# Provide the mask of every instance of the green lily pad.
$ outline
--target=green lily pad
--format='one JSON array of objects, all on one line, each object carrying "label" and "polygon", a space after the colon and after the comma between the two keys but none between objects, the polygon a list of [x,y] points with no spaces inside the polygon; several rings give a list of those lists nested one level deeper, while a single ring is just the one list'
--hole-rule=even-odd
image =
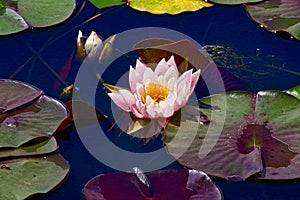
[{"label": "green lily pad", "polygon": [[[192,168],[204,171],[208,174],[230,180],[244,180],[255,174],[261,179],[292,179],[300,177],[300,100],[284,92],[271,90],[267,91],[262,91],[255,94],[248,92],[238,91],[225,93],[201,99],[202,103],[209,104],[213,103],[213,109],[200,109],[207,116],[210,121],[209,123],[200,123],[196,120],[187,120],[179,122],[181,127],[170,124],[167,126],[165,134],[165,142],[169,152],[183,165]],[[192,143],[184,153],[180,156],[178,149],[183,149],[186,142],[191,136],[191,130],[198,126],[197,133]],[[226,107],[217,107],[226,101]],[[222,127],[221,132],[215,131]],[[222,116],[226,116],[224,121]],[[171,141],[176,138],[175,142]]]},{"label": "green lily pad", "polygon": [[264,1],[262,0],[209,0],[212,2],[220,4],[225,4],[232,5],[239,4],[250,3],[254,3]]},{"label": "green lily pad", "polygon": [[300,99],[300,86],[297,86],[287,91],[287,93],[294,96],[299,99]]},{"label": "green lily pad", "polygon": [[69,18],[72,14],[76,6],[75,0],[62,0],[58,1],[52,0],[42,0],[38,1],[34,0],[0,0],[0,35],[6,35],[16,33],[22,31],[31,27],[45,27],[54,25],[62,22]]},{"label": "green lily pad", "polygon": [[0,148],[15,148],[38,138],[48,138],[53,135],[53,134],[59,125],[67,115],[67,112],[64,106],[58,101],[42,94],[43,92],[30,86],[20,82],[9,80],[0,80]]},{"label": "green lily pad", "polygon": [[122,0],[90,0],[91,3],[98,8],[102,9],[103,8],[114,6],[121,5],[126,3],[126,1]]},{"label": "green lily pad", "polygon": [[291,35],[298,40],[300,40],[300,0],[270,0],[266,1],[256,4],[250,5],[246,5],[247,11],[252,19],[268,30],[274,32],[283,31],[287,32]]},{"label": "green lily pad", "polygon": [[149,12],[153,14],[162,14],[166,13],[171,14],[177,14],[188,11],[196,11],[201,9],[205,7],[210,7],[214,5],[205,1],[199,0],[189,1],[191,0],[154,0],[150,1],[146,0],[128,0],[128,5],[134,9],[141,11],[145,11]]},{"label": "green lily pad", "polygon": [[3,161],[0,162],[0,199],[11,200],[17,200],[24,199],[34,194],[42,193],[46,193],[50,191],[55,187],[61,183],[67,176],[69,172],[70,166],[64,159],[61,155],[57,154],[53,155],[40,158],[22,158],[13,160]]},{"label": "green lily pad", "polygon": [[29,146],[22,146],[18,148],[0,149],[0,158],[11,157],[28,156],[46,154],[51,153],[57,150],[58,150],[58,145],[54,137],[51,137],[51,138],[44,140],[40,142],[35,143]]}]

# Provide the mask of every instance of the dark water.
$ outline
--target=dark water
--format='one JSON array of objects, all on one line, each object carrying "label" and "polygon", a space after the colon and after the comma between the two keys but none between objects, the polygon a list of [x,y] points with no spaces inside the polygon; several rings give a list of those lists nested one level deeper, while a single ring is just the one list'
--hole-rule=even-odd
[{"label": "dark water", "polygon": [[[300,46],[298,41],[292,41],[284,40],[274,33],[268,32],[250,20],[242,6],[217,6],[194,13],[186,13],[174,16],[170,15],[154,15],[133,10],[126,5],[103,10],[99,10],[88,3],[83,11],[73,20],[51,28],[28,31],[24,33],[0,38],[1,53],[0,57],[1,69],[0,78],[10,78],[19,67],[24,66],[13,78],[37,86],[50,96],[58,98],[63,86],[56,90],[52,90],[56,79],[44,63],[46,63],[58,73],[76,47],[77,30],[81,29],[85,35],[89,35],[90,31],[94,30],[104,38],[116,33],[140,27],[160,27],[172,29],[184,33],[202,45],[218,45],[229,47],[238,55],[236,68],[228,70],[240,78],[241,85],[235,85],[238,89],[242,88],[246,90],[256,91],[267,89],[285,90],[300,84],[299,76],[281,70],[266,67],[266,65],[276,66],[299,72],[300,54]],[[62,186],[42,199],[48,200],[65,199],[85,199],[81,191],[88,180],[99,174],[117,171],[99,162],[85,149],[75,130],[70,135],[69,141],[60,140],[60,153],[67,159],[71,166],[70,176]],[[216,183],[221,189],[226,200],[265,200],[269,199],[276,200],[293,200],[298,198],[300,181],[274,183],[258,182],[241,182],[235,183],[214,179]],[[162,145],[159,139],[145,146],[136,140],[129,141],[129,137],[123,135],[115,142],[134,151],[150,151]],[[134,65],[136,57],[133,55],[128,58],[123,58],[118,62],[118,66],[113,68],[105,76],[107,82],[112,81],[128,68],[130,64]],[[66,80],[68,84],[72,83],[80,66],[79,62],[73,60],[72,69]],[[83,22],[95,14],[105,12],[102,16],[84,25],[77,27]],[[102,99],[98,106],[104,112],[109,112],[108,108],[102,105],[109,99],[103,95]],[[175,162],[165,168],[182,168]],[[165,158],[171,159],[166,153]],[[68,101],[65,97],[62,101]],[[79,5],[83,2],[78,0]],[[229,55],[234,55],[230,51]],[[242,61],[238,60],[243,57]]]}]

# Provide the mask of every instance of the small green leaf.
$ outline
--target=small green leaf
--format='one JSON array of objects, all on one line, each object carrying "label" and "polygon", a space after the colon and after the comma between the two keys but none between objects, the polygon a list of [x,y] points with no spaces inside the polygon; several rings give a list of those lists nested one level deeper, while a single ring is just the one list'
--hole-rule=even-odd
[{"label": "small green leaf", "polygon": [[115,6],[124,4],[127,2],[124,0],[90,0],[91,3],[95,6],[101,9],[103,8]]}]

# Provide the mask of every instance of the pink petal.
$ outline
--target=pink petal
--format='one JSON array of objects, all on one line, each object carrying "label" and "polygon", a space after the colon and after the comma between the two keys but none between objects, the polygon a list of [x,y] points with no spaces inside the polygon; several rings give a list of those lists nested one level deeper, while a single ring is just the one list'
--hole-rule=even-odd
[{"label": "pink petal", "polygon": [[192,70],[192,69],[185,72],[179,77],[178,82],[178,83],[182,83],[180,82],[184,81],[188,83],[190,83],[192,80]]},{"label": "pink petal", "polygon": [[130,88],[133,93],[136,92],[136,86],[137,78],[139,77],[137,72],[134,70],[132,66],[130,66],[129,75],[129,82]]},{"label": "pink petal", "polygon": [[191,90],[191,93],[193,91],[198,82],[200,75],[201,70],[199,69],[198,71],[192,74]]},{"label": "pink petal", "polygon": [[136,67],[135,68],[136,72],[142,75],[143,75],[147,67],[146,65],[142,63],[138,58],[136,62]]},{"label": "pink petal", "polygon": [[164,76],[166,80],[168,80],[174,77],[175,78],[177,79],[179,75],[179,73],[177,67],[172,65],[166,72]]},{"label": "pink petal", "polygon": [[173,107],[169,105],[166,101],[163,101],[159,103],[159,116],[165,118],[171,117],[174,113],[174,111]]},{"label": "pink petal", "polygon": [[165,118],[157,118],[156,120],[159,124],[161,127],[165,128],[167,124],[167,119]]},{"label": "pink petal", "polygon": [[127,99],[123,97],[124,96],[120,93],[108,93],[109,96],[116,105],[122,109],[127,112],[130,112],[131,109],[130,106],[131,108],[130,104],[129,104]]},{"label": "pink petal", "polygon": [[151,68],[146,68],[146,69],[143,76],[143,85],[147,85],[147,84],[155,82],[158,77],[155,75]]},{"label": "pink petal", "polygon": [[131,109],[133,115],[134,115],[138,118],[144,118],[147,116],[144,116],[134,105]]},{"label": "pink petal", "polygon": [[157,64],[157,65],[154,72],[157,76],[164,75],[166,71],[167,71],[169,67],[167,63],[164,58]]},{"label": "pink petal", "polygon": [[167,60],[167,64],[170,66],[174,66],[177,67],[177,66],[175,62],[174,56],[172,55],[168,61]]}]

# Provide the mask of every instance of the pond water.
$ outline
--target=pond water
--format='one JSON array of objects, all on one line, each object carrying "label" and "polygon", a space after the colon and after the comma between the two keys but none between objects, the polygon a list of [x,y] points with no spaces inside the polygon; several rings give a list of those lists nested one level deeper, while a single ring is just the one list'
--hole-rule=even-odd
[{"label": "pond water", "polygon": [[[136,11],[125,5],[102,10],[96,8],[87,2],[86,6],[80,14],[64,23],[50,28],[31,30],[27,32],[0,38],[1,51],[0,58],[1,68],[0,79],[11,78],[29,83],[45,91],[47,95],[58,98],[64,86],[54,90],[53,88],[56,78],[46,65],[50,66],[58,73],[76,49],[76,39],[79,28],[87,37],[92,30],[97,32],[101,37],[106,38],[113,34],[119,33],[128,30],[143,27],[159,27],[171,29],[182,33],[192,38],[203,46],[208,45],[219,45],[229,49],[224,56],[229,56],[235,67],[225,68],[241,80],[241,85],[236,86],[236,88],[255,92],[266,89],[286,90],[300,84],[299,70],[300,56],[300,48],[299,41],[282,39],[277,35],[267,31],[249,19],[243,6],[217,6],[196,12],[176,15],[153,15],[148,13]],[[71,165],[71,171],[69,177],[63,185],[44,197],[36,196],[32,199],[39,198],[50,200],[67,199],[84,199],[82,190],[88,180],[99,174],[116,172],[116,170],[100,162],[91,155],[82,143],[76,131],[72,131],[68,140],[59,139],[60,152]],[[276,200],[291,200],[298,199],[300,184],[299,180],[283,182],[263,182],[259,181],[241,182],[229,182],[214,178],[213,179],[221,190],[226,200],[265,200],[269,199]],[[129,64],[134,65],[137,56],[130,53],[128,57],[122,58],[115,63],[105,75],[106,82],[116,82],[115,78],[120,76],[129,69]],[[151,151],[162,146],[160,139],[153,141],[144,146],[142,142],[135,140],[130,141],[129,137],[122,135],[116,141],[119,145],[134,151]],[[69,84],[73,83],[80,65],[79,61],[73,60],[71,71],[65,81]],[[99,104],[100,110],[109,115],[109,108],[102,105],[109,102],[108,97],[104,97]],[[80,23],[99,13],[103,13],[100,17],[83,25]],[[183,168],[175,162],[164,168]],[[102,154],[110,154],[109,148]],[[62,98],[61,101],[65,102],[70,99]],[[172,159],[166,153],[165,159]],[[218,64],[225,64],[221,59]],[[286,70],[294,71],[299,73],[291,73]],[[79,0],[78,6],[84,1]],[[150,162],[158,162],[157,159]],[[54,41],[45,45],[49,41]],[[17,69],[21,70],[15,73]]]}]

